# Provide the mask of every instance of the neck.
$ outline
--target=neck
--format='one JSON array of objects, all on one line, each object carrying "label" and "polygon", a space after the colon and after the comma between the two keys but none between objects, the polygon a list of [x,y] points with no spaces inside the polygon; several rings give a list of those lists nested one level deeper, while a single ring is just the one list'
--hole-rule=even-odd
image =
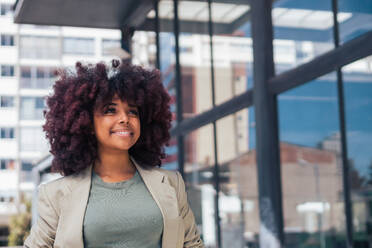
[{"label": "neck", "polygon": [[98,153],[98,158],[93,168],[96,174],[103,178],[120,179],[124,179],[131,176],[135,173],[136,169],[134,165],[130,160],[130,157],[128,151],[113,152],[100,150],[99,148]]}]

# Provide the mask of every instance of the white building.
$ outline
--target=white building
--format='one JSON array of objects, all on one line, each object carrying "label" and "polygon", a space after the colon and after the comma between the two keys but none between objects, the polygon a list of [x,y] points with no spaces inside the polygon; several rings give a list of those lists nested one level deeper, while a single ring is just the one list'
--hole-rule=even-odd
[{"label": "white building", "polygon": [[[45,105],[44,97],[49,94],[54,80],[54,69],[64,67],[74,68],[76,61],[89,62],[110,61],[114,58],[125,57],[125,53],[120,47],[121,34],[119,30],[26,25],[14,24],[12,7],[15,0],[0,0],[1,13],[0,18],[0,126],[1,133],[0,142],[0,245],[6,238],[2,231],[8,224],[9,216],[18,212],[20,208],[19,201],[21,194],[31,195],[34,188],[31,172],[33,163],[48,153],[48,147],[42,127],[43,123],[43,112]],[[133,49],[138,55],[132,61],[148,66],[154,63],[154,57],[150,55],[155,53],[154,45],[148,47],[149,43],[154,43],[154,35],[150,33],[137,32],[134,38],[138,41],[133,44]]]}]

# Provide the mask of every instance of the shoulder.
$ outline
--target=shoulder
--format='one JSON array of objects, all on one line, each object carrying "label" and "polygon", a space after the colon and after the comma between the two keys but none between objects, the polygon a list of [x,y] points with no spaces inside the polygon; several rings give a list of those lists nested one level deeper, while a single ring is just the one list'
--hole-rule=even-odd
[{"label": "shoulder", "polygon": [[91,172],[90,168],[88,168],[78,173],[67,176],[64,176],[39,185],[39,187],[38,191],[43,193],[52,198],[59,198],[71,192],[75,185],[76,185],[88,176],[89,176],[89,172]]},{"label": "shoulder", "polygon": [[168,179],[170,184],[175,187],[178,188],[180,181],[182,178],[181,174],[177,171],[172,170],[168,170],[161,168],[155,168],[153,169],[161,173],[167,177]]},{"label": "shoulder", "polygon": [[183,199],[185,194],[185,184],[181,174],[180,173],[180,172],[172,170],[168,170],[161,168],[155,168],[152,170],[154,170],[161,173],[163,176],[164,174],[164,181],[170,185],[175,189],[177,196],[178,199]]}]

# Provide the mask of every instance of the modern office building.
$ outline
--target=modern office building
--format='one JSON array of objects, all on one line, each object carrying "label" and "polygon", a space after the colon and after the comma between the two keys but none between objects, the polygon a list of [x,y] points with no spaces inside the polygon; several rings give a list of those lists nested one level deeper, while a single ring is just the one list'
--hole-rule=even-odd
[{"label": "modern office building", "polygon": [[[114,1],[64,1],[62,5],[36,0],[31,2],[17,1],[15,5],[15,23],[30,24],[120,29],[122,48],[136,56],[135,45],[130,34],[144,31],[153,33],[156,57],[149,56],[145,49],[141,56],[151,58],[162,73],[164,84],[172,98],[175,118],[171,133],[173,138],[167,150],[168,155],[164,168],[180,170],[185,180],[190,204],[207,247],[372,247],[372,213],[371,208],[372,176],[372,59],[372,1],[336,0],[260,0]],[[38,165],[42,174],[48,166],[49,157]]]}]

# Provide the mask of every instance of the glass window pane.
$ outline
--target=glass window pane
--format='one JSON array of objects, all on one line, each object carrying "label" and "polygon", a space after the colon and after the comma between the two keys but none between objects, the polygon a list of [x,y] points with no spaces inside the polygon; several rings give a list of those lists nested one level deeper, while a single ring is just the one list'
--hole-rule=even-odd
[{"label": "glass window pane", "polygon": [[85,55],[94,55],[94,39],[86,38],[64,38],[63,43],[63,50],[64,54],[68,54]]},{"label": "glass window pane", "polygon": [[109,55],[113,55],[117,54],[117,49],[120,49],[121,47],[121,45],[120,40],[107,39],[103,39],[102,42],[102,55],[106,56]]},{"label": "glass window pane", "polygon": [[[213,39],[214,76],[215,80],[215,100],[217,105],[222,103],[252,88],[253,76],[253,55],[251,33],[251,24],[250,20],[251,12],[251,8],[248,0],[246,4],[234,3],[231,1],[224,3],[212,0],[211,7],[213,27],[214,34]],[[203,47],[203,52],[202,56],[206,58],[210,58],[210,53],[209,49]],[[203,16],[207,14],[207,10],[199,14]]]},{"label": "glass window pane", "polygon": [[1,46],[14,46],[14,36],[12,35],[1,34]]},{"label": "glass window pane", "polygon": [[43,111],[45,107],[44,103],[44,99],[41,97],[21,97],[21,114],[20,118],[23,120],[41,120],[43,117]]},{"label": "glass window pane", "polygon": [[11,15],[12,13],[12,6],[11,4],[1,3],[1,4],[0,8],[1,6],[0,15],[2,16]]},{"label": "glass window pane", "polygon": [[186,189],[187,189],[188,197],[189,202],[195,216],[196,222],[200,231],[201,235],[206,247],[216,247],[216,234],[215,211],[214,204],[216,195],[213,180],[214,157],[213,140],[213,132],[212,125],[208,125],[192,132],[185,136],[185,164],[184,168]]},{"label": "glass window pane", "polygon": [[[138,65],[149,68],[155,68],[156,66],[156,36],[155,32],[136,31],[133,36],[132,39],[132,63]],[[116,50],[117,52],[117,48],[115,49],[114,47],[114,51]]]},{"label": "glass window pane", "polygon": [[283,201],[284,223],[287,247],[305,247],[310,243],[315,247],[345,247],[346,233],[344,207],[342,173],[341,144],[339,126],[339,114],[336,79],[336,73],[331,73],[306,84],[281,94],[278,98],[280,129],[280,147]]},{"label": "glass window pane", "polygon": [[166,158],[163,160],[162,161],[162,168],[170,170],[177,170],[179,169],[178,162],[178,153],[177,140],[176,138],[172,138],[169,142],[169,146],[166,146],[165,149]]},{"label": "glass window pane", "polygon": [[277,74],[281,72],[295,67],[300,64],[307,62],[315,57],[328,51],[334,48],[333,33],[333,16],[331,0],[315,1],[277,0],[273,4],[272,17],[274,29],[274,54],[275,68]]},{"label": "glass window pane", "polygon": [[159,44],[160,62],[159,69],[160,69],[164,86],[170,95],[171,97],[171,110],[174,115],[173,121],[173,125],[177,124],[176,123],[176,101],[175,78],[175,49],[174,51],[175,43],[173,29],[173,21],[174,23],[173,14],[173,1],[160,0],[159,3],[159,16],[166,14],[167,18],[167,22],[160,22]]},{"label": "glass window pane", "polygon": [[4,127],[2,127],[1,130],[1,138],[4,139],[10,139],[14,138],[14,128]]},{"label": "glass window pane", "polygon": [[253,114],[253,108],[242,110],[217,121],[217,147],[218,151],[220,188],[219,201],[222,241],[222,247],[258,247],[258,240],[260,227],[258,197],[257,170],[255,154],[254,136],[250,138],[252,132],[255,132],[254,125],[254,120],[251,118]]},{"label": "glass window pane", "polygon": [[28,36],[20,36],[20,58],[47,59],[57,59],[60,57],[61,49],[60,42],[59,38],[55,37]]},{"label": "glass window pane", "polygon": [[14,97],[12,96],[0,96],[0,100],[1,102],[0,107],[14,107]]},{"label": "glass window pane", "polygon": [[355,38],[363,34],[372,30],[372,20],[371,22],[372,14],[372,1],[367,0],[367,1],[342,0],[341,0],[338,0],[338,11],[339,9],[338,18],[339,26],[340,42],[343,43]]},{"label": "glass window pane", "polygon": [[1,159],[0,162],[1,162],[0,167],[0,169],[15,169],[15,161],[11,159]]},{"label": "glass window pane", "polygon": [[13,77],[14,75],[14,66],[12,65],[1,65],[1,76],[6,77]]},{"label": "glass window pane", "polygon": [[[169,94],[171,98],[171,104],[170,108],[173,115],[173,119],[172,126],[176,125],[176,101],[175,78],[175,63],[174,36],[173,29],[168,27],[173,27],[173,2],[169,1],[161,0],[159,3],[159,13],[168,13],[169,17],[167,20],[168,23],[160,22],[159,43],[160,62],[159,67],[161,73],[163,84],[165,88]],[[166,149],[167,154],[173,154],[167,162],[166,160],[165,166],[172,168],[175,168],[177,162],[177,169],[178,167],[177,156],[178,150],[177,145],[177,141],[175,138],[171,140],[171,146]]]},{"label": "glass window pane", "polygon": [[[212,96],[211,73],[211,66],[210,59],[202,57],[203,51],[210,51],[210,41],[208,33],[208,18],[205,20],[199,21],[200,13],[208,10],[208,1],[202,1],[193,2],[189,1],[179,1],[180,34],[179,41],[181,73],[182,73],[181,81],[183,97],[182,96],[183,108],[183,118],[187,119],[212,108]],[[182,25],[184,21],[189,21],[191,25]],[[199,31],[202,27],[206,32],[202,33]]]},{"label": "glass window pane", "polygon": [[372,95],[372,78],[371,61],[369,58],[365,58],[348,65],[342,68],[344,86],[347,136],[348,156],[350,175],[349,174],[350,182],[352,203],[354,239],[355,247],[367,247],[370,243],[372,232],[372,210],[371,206],[372,184]]},{"label": "glass window pane", "polygon": [[55,68],[49,67],[21,66],[20,69],[21,72],[20,85],[21,88],[44,89],[46,89],[52,86],[55,77],[54,72]]},{"label": "glass window pane", "polygon": [[45,136],[43,132],[41,127],[22,127],[20,132],[21,144],[21,151],[29,151],[42,152],[47,153],[48,149],[48,144],[45,138]]}]

